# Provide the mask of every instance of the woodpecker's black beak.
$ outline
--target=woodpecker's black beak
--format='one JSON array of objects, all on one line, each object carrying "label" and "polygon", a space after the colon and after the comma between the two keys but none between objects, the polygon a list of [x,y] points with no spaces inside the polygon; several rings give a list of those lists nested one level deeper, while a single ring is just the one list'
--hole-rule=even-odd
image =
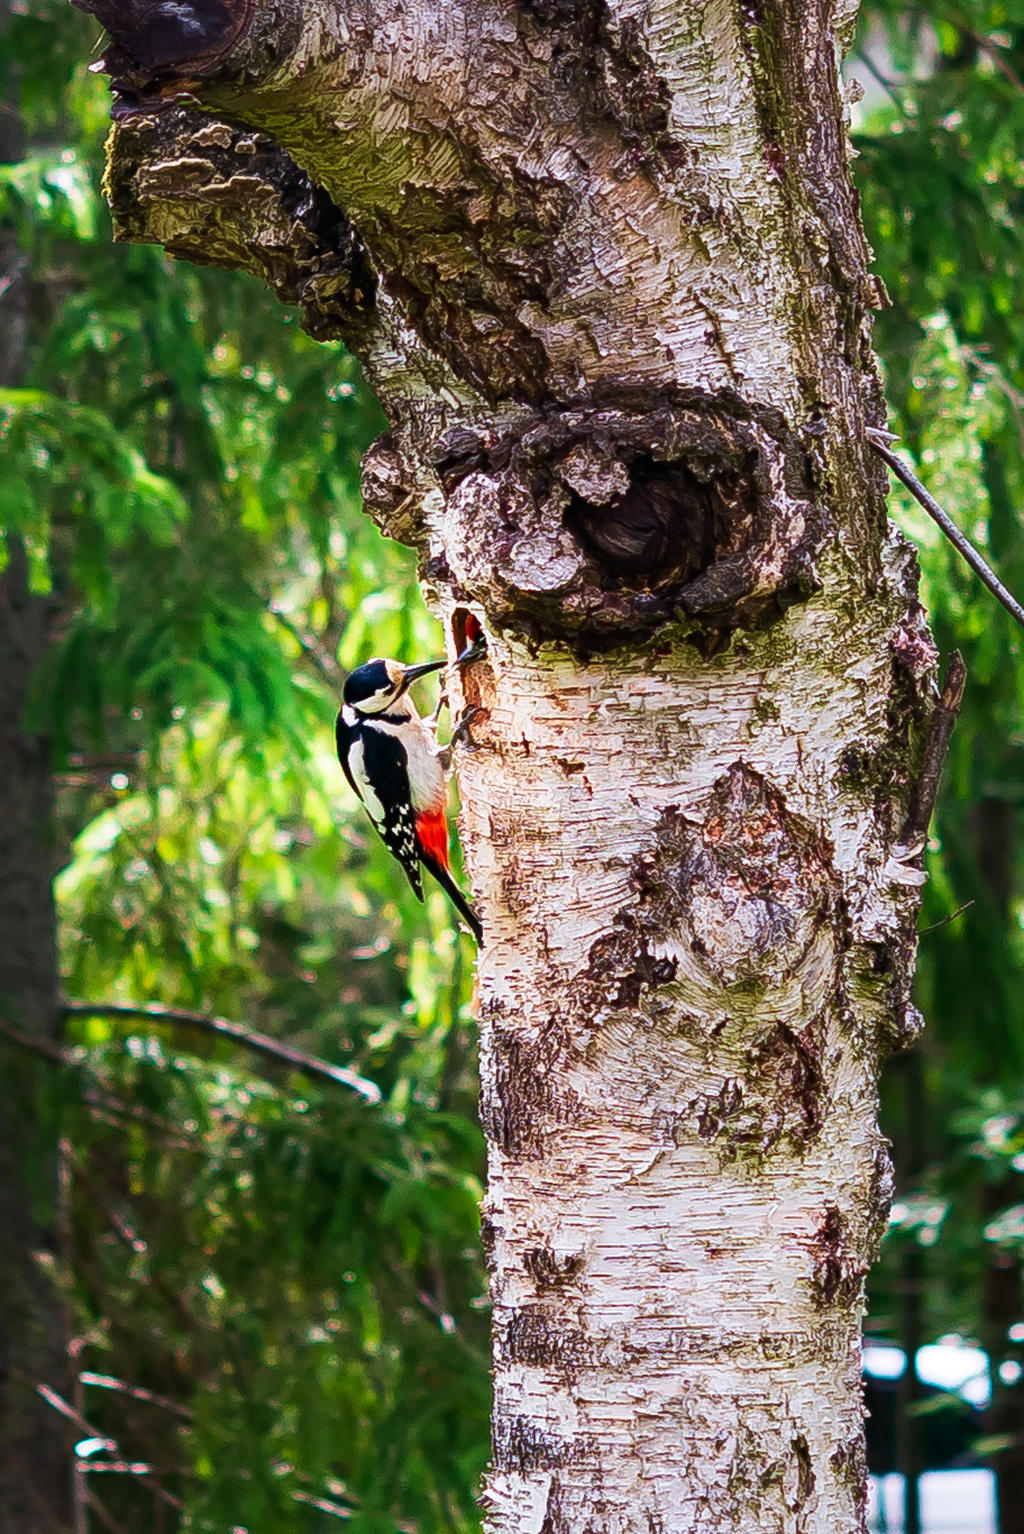
[{"label": "woodpecker's black beak", "polygon": [[436,661],[403,668],[403,691],[414,681],[422,676],[441,669],[447,665],[446,658]]}]

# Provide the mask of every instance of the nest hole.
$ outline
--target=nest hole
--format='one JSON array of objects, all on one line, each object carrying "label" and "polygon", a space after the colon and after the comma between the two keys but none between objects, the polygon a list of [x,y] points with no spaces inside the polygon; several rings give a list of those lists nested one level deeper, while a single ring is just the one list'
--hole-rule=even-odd
[{"label": "nest hole", "polygon": [[703,479],[683,462],[664,462],[645,455],[637,457],[628,465],[629,485],[621,494],[602,505],[593,505],[573,490],[565,514],[566,524],[609,583],[618,586],[664,587],[684,584],[707,569],[723,552],[723,543],[736,539],[738,507],[741,511],[740,522],[749,527],[754,489],[745,475],[733,473]]},{"label": "nest hole", "polygon": [[[457,606],[453,611],[450,620],[456,655],[461,655],[469,645],[485,636],[481,619],[467,607]],[[461,684],[466,707],[470,708],[483,706],[481,687],[480,662],[461,668]]]}]

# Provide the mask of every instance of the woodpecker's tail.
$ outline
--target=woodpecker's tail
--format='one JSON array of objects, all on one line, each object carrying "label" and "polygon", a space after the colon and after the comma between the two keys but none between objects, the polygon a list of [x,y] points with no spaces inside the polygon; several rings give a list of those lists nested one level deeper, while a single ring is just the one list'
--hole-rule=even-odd
[{"label": "woodpecker's tail", "polygon": [[472,932],[478,944],[482,938],[482,926],[476,914],[449,872],[440,861],[428,854],[425,855],[421,848],[421,859],[423,864],[441,886]]}]

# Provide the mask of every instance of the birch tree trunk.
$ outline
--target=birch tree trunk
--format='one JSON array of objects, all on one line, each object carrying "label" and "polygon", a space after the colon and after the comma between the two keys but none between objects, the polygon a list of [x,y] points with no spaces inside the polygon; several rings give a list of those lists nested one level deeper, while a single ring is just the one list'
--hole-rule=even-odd
[{"label": "birch tree trunk", "polygon": [[482,709],[458,766],[464,845],[485,932],[479,963],[482,1106],[491,1162],[484,1225],[494,1306],[494,1451],[484,1499],[492,1534],[848,1534],[865,1526],[859,1332],[863,1279],[886,1219],[890,1162],[875,1119],[879,1061],[918,1027],[909,999],[923,839],[956,688],[936,707],[935,654],[916,600],[916,562],[884,517],[885,480],[863,437],[885,414],[869,343],[869,309],[879,304],[851,186],[838,60],[854,15],[824,0],[196,0],[189,6],[89,0],[114,37],[105,57],[117,95],[108,186],[121,238],[158,240],[176,255],[260,271],[320,337],[341,336],[360,358],[393,423],[365,460],[366,506],[388,532],[420,548],[424,580],[456,648],[472,611],[488,633],[488,660],[465,674],[462,702]]}]

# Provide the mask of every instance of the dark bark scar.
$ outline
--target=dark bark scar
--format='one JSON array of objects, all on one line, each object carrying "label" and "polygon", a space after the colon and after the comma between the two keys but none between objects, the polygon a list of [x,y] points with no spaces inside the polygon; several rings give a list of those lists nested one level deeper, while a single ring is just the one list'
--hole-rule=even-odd
[{"label": "dark bark scar", "polygon": [[854,1248],[849,1225],[837,1205],[827,1205],[810,1245],[814,1264],[811,1283],[815,1301],[821,1309],[837,1306],[844,1310],[856,1304],[860,1297],[864,1277],[868,1265]]}]

